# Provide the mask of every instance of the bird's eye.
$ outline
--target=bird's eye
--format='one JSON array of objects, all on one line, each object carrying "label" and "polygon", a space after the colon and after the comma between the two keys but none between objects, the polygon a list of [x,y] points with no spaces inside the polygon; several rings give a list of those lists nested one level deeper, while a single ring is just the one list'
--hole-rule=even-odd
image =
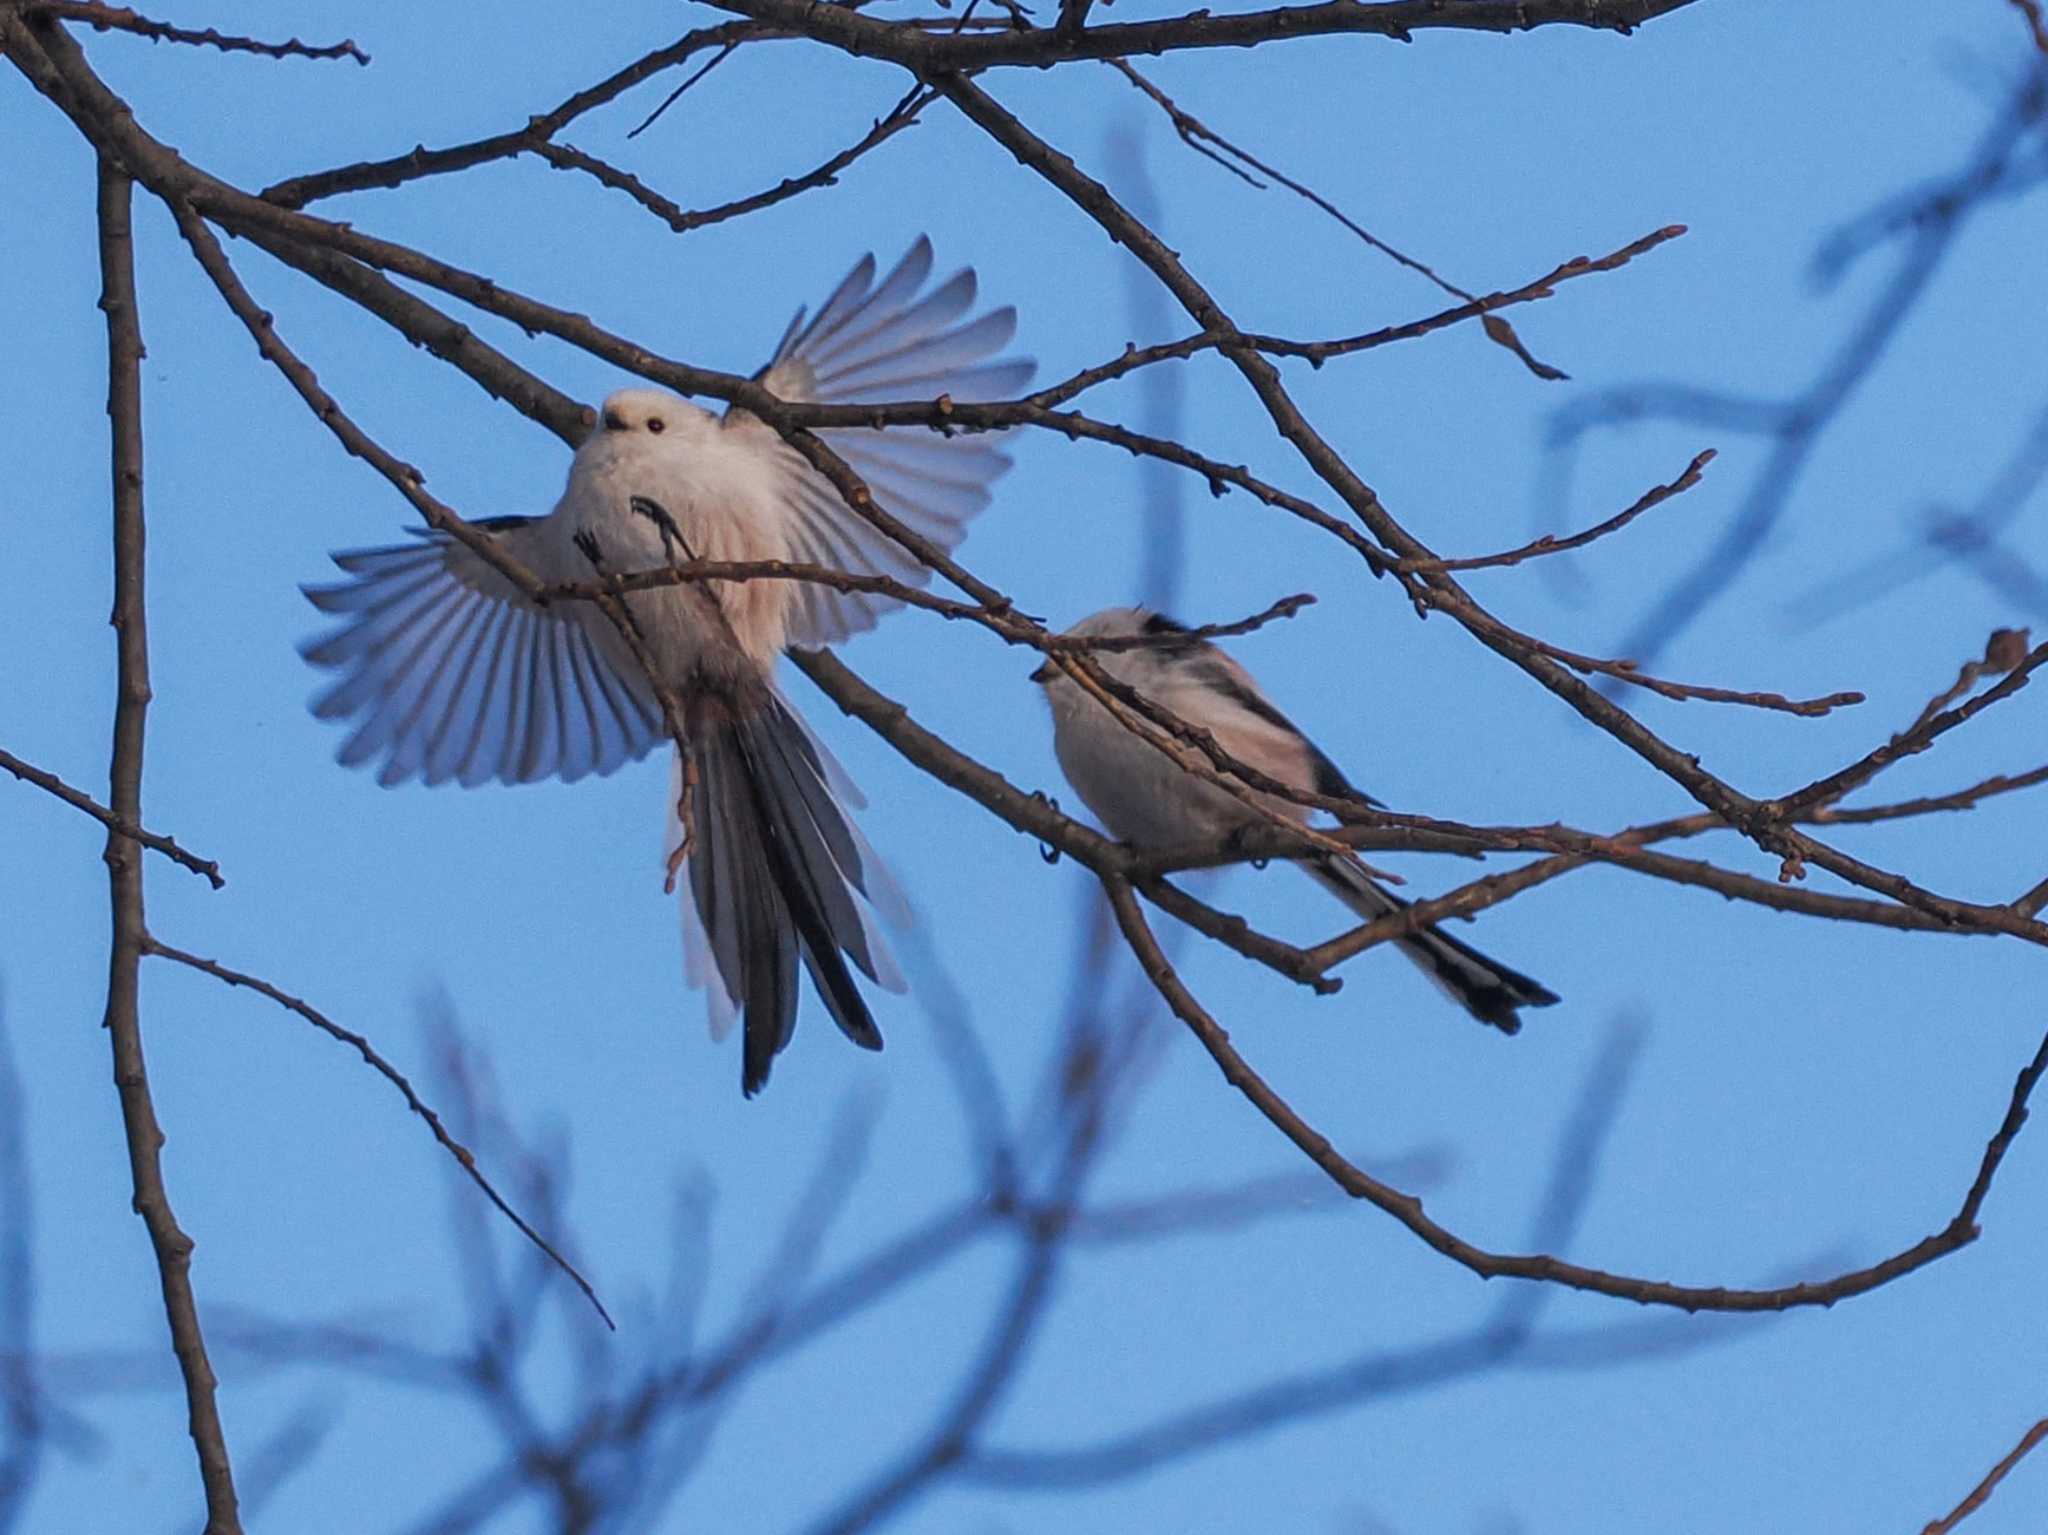
[{"label": "bird's eye", "polygon": [[650,417],[646,426],[651,433],[659,434],[665,429],[665,421],[659,417]]}]

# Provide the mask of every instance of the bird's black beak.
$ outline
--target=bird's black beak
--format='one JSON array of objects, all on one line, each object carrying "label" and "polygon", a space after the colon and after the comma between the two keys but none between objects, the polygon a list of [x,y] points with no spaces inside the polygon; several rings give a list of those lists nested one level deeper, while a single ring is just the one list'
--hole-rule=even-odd
[{"label": "bird's black beak", "polygon": [[1052,659],[1048,659],[1030,674],[1030,681],[1042,685],[1050,682],[1058,673],[1058,669]]},{"label": "bird's black beak", "polygon": [[603,429],[607,431],[625,431],[626,424],[623,418],[615,412],[608,411],[603,414],[602,421]]}]

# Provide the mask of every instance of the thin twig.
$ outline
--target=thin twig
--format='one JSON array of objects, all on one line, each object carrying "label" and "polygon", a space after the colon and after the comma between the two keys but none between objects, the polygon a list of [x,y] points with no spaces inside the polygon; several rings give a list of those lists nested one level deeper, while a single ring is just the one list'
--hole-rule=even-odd
[{"label": "thin twig", "polygon": [[0,766],[18,779],[40,788],[95,819],[122,836],[160,853],[208,880],[215,890],[223,888],[225,882],[216,861],[201,858],[184,849],[171,838],[153,833],[121,817],[57,777],[0,748]]},{"label": "thin twig", "polygon": [[660,118],[689,90],[729,57],[739,45],[740,38],[726,42],[715,54],[674,88],[652,112],[626,134],[627,139],[636,138]]},{"label": "thin twig", "polygon": [[395,1087],[407,1105],[489,1201],[538,1250],[577,1285],[606,1324],[615,1330],[615,1324],[590,1283],[568,1259],[505,1200],[478,1166],[474,1155],[450,1134],[436,1110],[422,1099],[407,1078],[362,1035],[337,1023],[306,1002],[253,975],[243,973],[150,937],[145,940],[144,952],[202,973],[233,987],[248,989],[273,1001],[337,1041],[354,1049],[364,1062]]},{"label": "thin twig", "polygon": [[211,47],[224,52],[243,52],[276,59],[299,58],[314,60],[352,59],[362,67],[371,64],[370,56],[349,39],[333,45],[308,45],[295,37],[281,43],[222,33],[215,29],[193,30],[146,18],[132,9],[91,0],[35,0],[24,8],[30,17],[49,17],[88,24],[98,31],[115,30],[128,32],[158,42]]},{"label": "thin twig", "polygon": [[[1779,799],[1769,808],[1774,815],[1795,816],[1831,803],[1865,783],[1894,762],[1925,750],[1943,735],[2025,687],[2032,672],[2048,660],[2048,642],[2027,652],[2025,631],[2000,630],[1988,642],[1984,660],[1966,664],[1954,686],[1938,695],[1922,710],[1913,725],[1853,763]],[[1983,675],[2005,673],[1999,684],[1956,708],[1947,705]]]},{"label": "thin twig", "polygon": [[[1444,279],[1435,270],[1374,235],[1324,196],[1220,135],[1186,110],[1125,59],[1118,58],[1105,61],[1164,111],[1182,141],[1257,188],[1263,184],[1232,161],[1238,161],[1309,202],[1369,246],[1400,265],[1419,274],[1441,290],[1472,305],[1479,303],[1477,295]],[[1487,337],[1517,357],[1531,373],[1547,381],[1565,380],[1569,375],[1533,356],[1507,321],[1488,312],[1481,321]]]},{"label": "thin twig", "polygon": [[1725,703],[1812,718],[1864,702],[1867,695],[1851,689],[1806,699],[1792,699],[1776,692],[1740,690],[1673,680],[1644,673],[1633,660],[1596,657],[1570,650],[1508,626],[1489,614],[1468,607],[1462,593],[1453,599],[1440,588],[1427,588],[1421,599],[1426,605],[1459,613],[1462,622],[1477,634],[1499,636],[1524,653],[1545,657],[1583,675],[1599,675],[1674,700]]},{"label": "thin twig", "polygon": [[809,1527],[813,1535],[851,1535],[874,1528],[908,1503],[918,1491],[955,1472],[1002,1401],[1013,1390],[1024,1354],[1045,1321],[1066,1251],[1066,1220],[1079,1201],[1103,1143],[1105,1104],[1116,1083],[1106,1070],[1076,1073],[1075,1053],[1089,1050],[1088,1040],[1076,1039],[1062,1052],[1054,1072],[1081,1085],[1071,1099],[1039,1218],[1017,1227],[1021,1241],[1007,1294],[986,1327],[967,1372],[930,1425],[910,1448],[832,1511]]},{"label": "thin twig", "polygon": [[1298,593],[1278,599],[1263,610],[1238,620],[1189,626],[1163,634],[1084,636],[1053,635],[1044,646],[1050,652],[1116,652],[1171,647],[1197,640],[1237,637],[1251,633],[1273,622],[1290,619],[1317,600],[1312,594]]},{"label": "thin twig", "polygon": [[1393,569],[1411,573],[1425,571],[1465,571],[1516,565],[1529,559],[1579,548],[1622,529],[1645,512],[1699,484],[1705,466],[1717,456],[1717,450],[1708,449],[1698,453],[1677,479],[1650,489],[1623,511],[1584,531],[1563,537],[1547,534],[1514,550],[1490,555],[1454,559],[1412,558],[1398,561]]},{"label": "thin twig", "polygon": [[4,996],[0,996],[0,1535],[14,1535],[32,1498],[44,1459],[70,1424],[55,1380],[61,1373],[37,1339],[39,1234],[28,1148],[28,1104],[5,1015]]},{"label": "thin twig", "polygon": [[[2028,1454],[2048,1436],[2048,1417],[2033,1424],[2014,1448],[1996,1464],[1954,1510],[1924,1527],[1923,1535],[1949,1535],[1964,1519],[1984,1505],[1995,1488],[2016,1466]],[[2039,29],[2038,12],[2033,23]]]},{"label": "thin twig", "polygon": [[556,168],[580,171],[627,195],[679,235],[771,207],[809,190],[836,185],[839,174],[872,150],[914,124],[919,113],[935,98],[929,92],[917,92],[873,124],[865,135],[812,170],[751,195],[703,210],[688,210],[645,185],[637,176],[581,150],[542,139],[529,149]]},{"label": "thin twig", "polygon": [[1955,682],[1929,700],[1906,732],[1909,737],[1927,729],[1933,721],[1984,678],[2007,675],[2033,661],[2029,654],[2029,630],[2000,628],[1988,637],[1982,656],[1968,661],[1960,668]]},{"label": "thin twig", "polygon": [[[1666,1316],[1639,1322],[1539,1331],[1535,1325],[1551,1288],[1521,1286],[1503,1291],[1487,1316],[1449,1337],[1372,1348],[1303,1370],[1286,1370],[1266,1382],[1200,1402],[1178,1405],[1147,1424],[1056,1448],[979,1447],[960,1472],[964,1480],[1019,1490],[1061,1491],[1122,1481],[1280,1427],[1473,1377],[1515,1370],[1583,1369],[1697,1349],[1747,1335],[1758,1319],[1716,1318],[1718,1325],[1703,1327],[1696,1320]],[[1623,1026],[1597,1060],[1553,1156],[1548,1189],[1531,1224],[1531,1245],[1555,1249],[1570,1245],[1581,1223],[1596,1181],[1602,1142],[1617,1120],[1639,1035]]]},{"label": "thin twig", "polygon": [[[1663,227],[1600,258],[1575,257],[1516,289],[1490,294],[1417,320],[1345,338],[1311,342],[1257,333],[1242,333],[1242,342],[1272,355],[1302,358],[1317,368],[1330,359],[1420,337],[1508,307],[1552,297],[1558,284],[1583,276],[1615,270],[1643,254],[1686,233],[1683,224]],[[1058,405],[1097,385],[1158,362],[1181,359],[1237,342],[1241,337],[1212,329],[1179,340],[1143,348],[1129,347],[1116,358],[1083,370],[1026,398],[1042,406]]]},{"label": "thin twig", "polygon": [[526,120],[518,129],[439,149],[418,146],[404,155],[304,174],[272,185],[259,195],[283,208],[297,209],[327,197],[374,188],[396,188],[418,179],[455,172],[514,156],[548,140],[573,121],[698,52],[752,39],[779,36],[778,30],[738,20],[695,31],[638,58],[597,83],[571,95],[553,109]]},{"label": "thin twig", "polygon": [[1920,797],[1883,805],[1845,809],[1831,804],[1816,806],[1804,819],[1817,824],[1864,824],[1948,811],[1973,809],[1983,799],[2048,782],[2048,764],[2018,774],[1993,776],[1961,789],[1938,795]]},{"label": "thin twig", "polygon": [[1020,614],[1011,606],[994,607],[941,597],[894,578],[803,562],[775,560],[729,561],[691,559],[661,567],[608,576],[600,581],[558,583],[544,588],[548,601],[589,600],[687,584],[781,580],[824,586],[839,591],[879,595],[952,621],[972,622],[990,630],[1010,644],[1030,647],[1051,655],[1147,649],[1194,639],[1234,637],[1251,633],[1271,623],[1292,618],[1317,600],[1310,593],[1291,594],[1244,618],[1200,625],[1168,635],[1078,636],[1046,633],[1041,621]]}]

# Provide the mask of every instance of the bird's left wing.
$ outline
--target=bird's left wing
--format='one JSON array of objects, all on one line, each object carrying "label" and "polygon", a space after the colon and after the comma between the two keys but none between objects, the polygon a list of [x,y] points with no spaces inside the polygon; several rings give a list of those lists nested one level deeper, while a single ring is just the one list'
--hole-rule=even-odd
[{"label": "bird's left wing", "polygon": [[[998,355],[1015,334],[1016,312],[1007,306],[965,319],[976,299],[976,274],[966,268],[926,291],[933,260],[930,242],[922,237],[880,281],[872,254],[858,263],[812,318],[800,309],[759,379],[773,394],[793,402],[841,403],[936,399],[1000,400],[1027,385],[1036,367],[1030,359]],[[868,484],[882,508],[948,552],[964,537],[966,523],[990,502],[990,484],[1010,466],[999,433],[941,435],[915,429],[878,430],[829,429],[818,433]],[[923,586],[930,570],[848,508],[834,487],[779,440],[773,447],[786,473],[790,558]],[[886,597],[839,592],[815,583],[797,583],[788,630],[791,644],[828,645],[869,627],[895,603]],[[774,435],[758,418],[736,408],[725,417],[728,429]]]},{"label": "bird's left wing", "polygon": [[[349,578],[336,584],[301,588],[316,607],[339,620],[337,627],[300,647],[309,663],[341,674],[312,703],[316,718],[358,721],[336,758],[350,767],[382,757],[378,781],[389,786],[416,777],[427,783],[527,782],[608,773],[645,754],[665,735],[660,709],[643,677],[614,664],[574,606],[539,607],[471,550],[439,533],[416,530],[414,543],[334,553],[332,560]],[[533,518],[505,517],[476,523],[524,563],[531,564]]]},{"label": "bird's left wing", "polygon": [[1338,766],[1264,694],[1247,669],[1218,646],[1190,635],[1184,626],[1161,614],[1150,614],[1143,623],[1143,632],[1161,641],[1151,652],[1171,686],[1165,701],[1186,719],[1207,728],[1231,754],[1283,782],[1298,779],[1297,787],[1332,796],[1357,798],[1369,805],[1381,804],[1351,784]]}]

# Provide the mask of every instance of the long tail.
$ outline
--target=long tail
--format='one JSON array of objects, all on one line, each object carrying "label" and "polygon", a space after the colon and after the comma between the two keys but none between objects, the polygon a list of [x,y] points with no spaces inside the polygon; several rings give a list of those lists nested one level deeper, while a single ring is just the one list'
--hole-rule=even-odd
[{"label": "long tail", "polygon": [[[1549,1006],[1561,1000],[1554,992],[1432,926],[1397,942],[1404,954],[1475,1018],[1512,1035],[1521,1028],[1517,1008]],[[1366,921],[1407,909],[1411,905],[1375,882],[1355,860],[1332,855],[1305,861],[1301,866]]]},{"label": "long tail", "polygon": [[797,963],[800,958],[837,1026],[858,1046],[878,1051],[884,1043],[845,960],[880,985],[901,984],[863,909],[864,899],[887,889],[887,880],[832,789],[831,770],[791,709],[772,689],[750,689],[741,698],[700,691],[686,705],[688,825],[692,838],[686,867],[699,932],[689,933],[693,975],[712,990],[714,1023],[736,1011],[744,1018],[742,1089],[750,1098],[767,1082],[773,1060],[792,1037],[798,1005]]}]

